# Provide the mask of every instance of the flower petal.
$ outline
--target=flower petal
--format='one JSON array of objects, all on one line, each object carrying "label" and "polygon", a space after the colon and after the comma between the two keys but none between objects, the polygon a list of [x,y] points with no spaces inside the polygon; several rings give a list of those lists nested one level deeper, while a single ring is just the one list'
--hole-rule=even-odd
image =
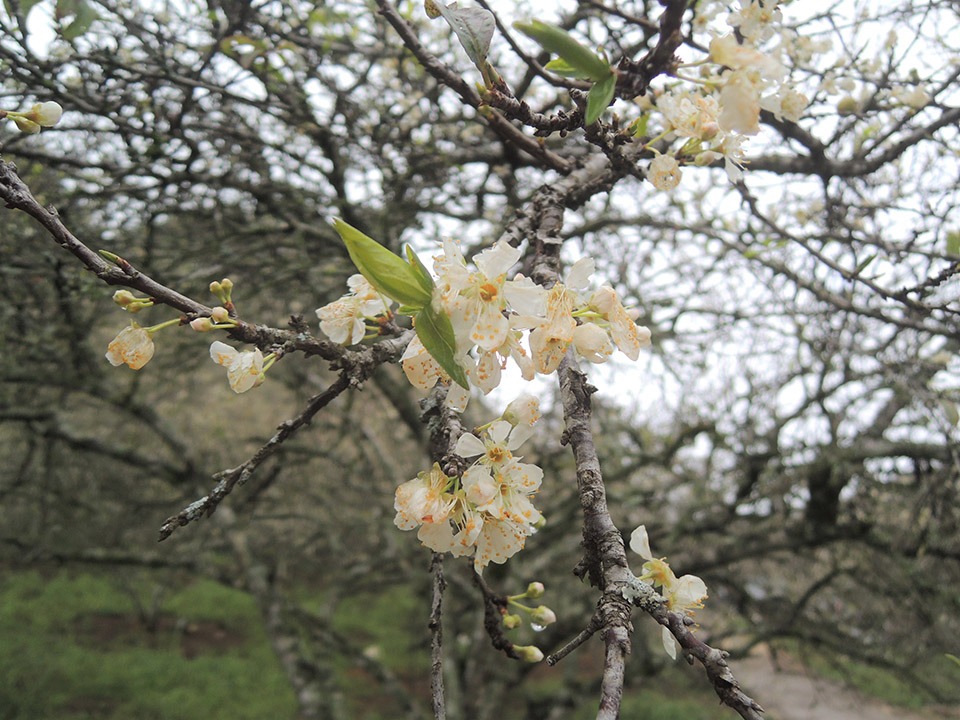
[{"label": "flower petal", "polygon": [[647,560],[654,560],[650,547],[648,534],[644,525],[641,525],[632,532],[630,542],[630,549],[642,557]]}]

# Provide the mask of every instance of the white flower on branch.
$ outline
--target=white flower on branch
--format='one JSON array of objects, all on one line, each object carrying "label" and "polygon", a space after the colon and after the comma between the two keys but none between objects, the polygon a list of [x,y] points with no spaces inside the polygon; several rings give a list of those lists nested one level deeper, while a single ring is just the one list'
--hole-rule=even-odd
[{"label": "white flower on branch", "polygon": [[651,162],[646,172],[647,179],[653,184],[656,189],[666,191],[672,190],[678,186],[680,182],[682,174],[678,161],[671,155],[667,155],[662,154],[656,156]]},{"label": "white flower on branch", "polygon": [[339,299],[316,310],[320,323],[321,330],[334,342],[346,345],[354,345],[362,341],[366,333],[366,318],[374,318],[388,312],[390,303],[360,274],[354,274],[347,280],[350,292]]},{"label": "white flower on branch", "polygon": [[259,348],[249,351],[240,351],[220,341],[216,341],[211,344],[210,351],[211,358],[218,364],[227,368],[229,386],[236,393],[243,393],[262,383],[264,379],[264,357]]},{"label": "white flower on branch", "polygon": [[129,327],[124,328],[108,345],[106,357],[113,366],[119,366],[125,364],[133,370],[139,370],[147,364],[153,356],[155,351],[155,346],[150,332],[133,322]]},{"label": "white flower on branch", "polygon": [[[655,558],[651,552],[648,534],[643,524],[635,529],[631,535],[630,548],[646,560],[640,579],[661,590],[669,610],[693,616],[694,610],[704,607],[702,602],[707,596],[707,587],[701,578],[691,575],[687,575],[677,578],[665,559]],[[671,658],[676,659],[676,647],[674,639],[668,628],[662,627],[662,639],[665,650]]]}]

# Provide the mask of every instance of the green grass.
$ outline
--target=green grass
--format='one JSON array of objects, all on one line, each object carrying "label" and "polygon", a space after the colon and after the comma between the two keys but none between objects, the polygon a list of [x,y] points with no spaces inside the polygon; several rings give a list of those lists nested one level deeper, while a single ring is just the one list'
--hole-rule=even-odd
[{"label": "green grass", "polygon": [[184,657],[172,627],[164,637],[150,638],[149,633],[130,633],[119,642],[97,643],[89,637],[88,626],[98,614],[136,614],[132,600],[107,575],[58,573],[46,579],[36,571],[6,572],[0,588],[0,720],[76,720],[98,718],[109,720],[164,720],[294,718],[297,712],[292,692],[261,630],[259,617],[249,597],[210,582],[197,582],[172,595],[163,608],[191,622],[214,618],[239,639],[230,649],[199,654],[190,661]]},{"label": "green grass", "polygon": [[413,634],[426,628],[427,620],[427,605],[420,599],[413,596],[408,588],[403,586],[386,587],[381,593],[366,593],[352,597],[339,605],[334,615],[333,624],[338,631],[369,648],[376,648],[379,655],[392,671],[408,673],[425,674],[429,668],[429,660],[422,632],[415,638]]},{"label": "green grass", "polygon": [[[147,600],[163,575],[144,572],[126,576],[124,585],[107,573],[27,570],[0,574],[0,720],[220,720],[295,719],[296,700],[266,638],[258,611],[249,595],[208,581],[194,581],[165,593],[161,608],[165,621],[153,636],[137,623],[137,609],[130,593]],[[393,586],[376,593],[360,593],[339,603],[332,619],[333,628],[357,650],[376,653],[403,688],[426,704],[428,670],[425,605],[408,587]],[[640,680],[640,690],[628,691],[622,705],[622,720],[723,720],[736,714],[720,705],[702,675],[676,663],[655,677]],[[910,685],[877,668],[806,652],[788,644],[790,654],[803,656],[817,674],[851,683],[866,694],[904,707],[919,708],[928,699]],[[348,715],[363,720],[387,720],[397,715],[400,705],[350,652],[334,664],[335,682]],[[533,701],[551,698],[564,680],[554,670],[529,677],[514,708],[504,708],[503,719],[522,717],[525,696]],[[935,657],[921,670],[928,681],[955,681],[960,669],[944,657]],[[578,720],[596,717],[596,693],[586,693],[574,716]],[[190,660],[184,654],[190,636],[200,641]],[[594,672],[581,668],[582,678],[589,683]],[[321,604],[323,592],[314,592],[315,601]],[[216,641],[215,631],[222,631],[223,642]]]}]

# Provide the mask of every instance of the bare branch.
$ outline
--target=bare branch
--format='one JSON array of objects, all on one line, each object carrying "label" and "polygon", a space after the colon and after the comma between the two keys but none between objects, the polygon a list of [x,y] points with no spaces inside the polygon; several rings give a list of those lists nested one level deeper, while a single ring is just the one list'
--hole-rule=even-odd
[{"label": "bare branch", "polygon": [[443,571],[443,555],[435,552],[431,557],[430,570],[433,576],[433,585],[429,628],[431,632],[431,666],[430,681],[432,706],[435,720],[445,720],[446,714],[446,706],[444,694],[443,667],[443,642],[442,609],[443,594],[446,586]]},{"label": "bare branch", "polygon": [[248,460],[236,468],[223,471],[216,476],[219,480],[211,493],[196,501],[176,515],[167,519],[160,528],[160,542],[170,536],[176,528],[212,514],[223,499],[238,485],[244,484],[260,464],[276,452],[278,448],[301,428],[309,423],[316,414],[347,389],[360,385],[379,364],[398,359],[412,336],[412,331],[401,337],[383,341],[355,354],[349,367],[343,370],[337,380],[324,391],[310,399],[302,412],[295,418],[280,425],[277,432]]}]

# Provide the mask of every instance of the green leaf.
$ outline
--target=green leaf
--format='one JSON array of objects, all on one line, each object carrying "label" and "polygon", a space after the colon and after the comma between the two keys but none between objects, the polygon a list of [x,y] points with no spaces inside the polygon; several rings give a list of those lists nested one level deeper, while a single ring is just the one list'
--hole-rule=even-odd
[{"label": "green leaf", "polygon": [[435,284],[433,279],[428,270],[417,255],[409,245],[406,245],[405,250],[409,263],[416,273],[421,286],[429,293],[432,295]]},{"label": "green leaf", "polygon": [[613,100],[615,92],[617,78],[615,74],[611,73],[607,78],[597,83],[593,86],[588,94],[585,119],[584,124],[588,126],[596,122]]},{"label": "green leaf", "polygon": [[644,113],[632,123],[629,129],[634,138],[638,138],[646,136],[650,117],[650,113]]},{"label": "green leaf", "polygon": [[418,309],[431,306],[432,293],[424,287],[419,271],[414,269],[409,263],[341,219],[337,218],[334,222],[334,226],[346,246],[351,259],[358,270],[379,292],[400,303]]},{"label": "green leaf", "polygon": [[864,270],[876,259],[877,255],[876,253],[870,255],[858,264],[854,272],[854,275],[858,275]]},{"label": "green leaf", "polygon": [[565,77],[579,77],[581,73],[578,69],[569,64],[565,59],[557,57],[548,62],[544,67],[547,70],[557,75]]},{"label": "green leaf", "polygon": [[537,42],[546,50],[559,56],[582,77],[598,82],[605,80],[614,73],[608,62],[581,44],[564,30],[537,20],[526,22],[514,22],[513,27]]},{"label": "green leaf", "polygon": [[478,7],[464,8],[458,8],[455,2],[447,7],[442,1],[432,2],[424,5],[430,17],[442,16],[454,31],[471,61],[480,68],[486,60],[495,27],[495,16],[489,11]]},{"label": "green leaf", "polygon": [[84,34],[99,17],[96,11],[90,4],[81,1],[75,4],[71,3],[69,5],[74,15],[73,21],[62,30],[60,34],[65,40],[73,40]]},{"label": "green leaf", "polygon": [[957,257],[960,256],[960,232],[955,231],[947,233],[946,242],[946,253],[951,256]]},{"label": "green leaf", "polygon": [[469,389],[468,381],[464,370],[456,360],[456,342],[453,328],[449,318],[446,314],[435,310],[429,303],[415,317],[415,328],[418,336],[425,348],[452,380],[464,388]]}]

